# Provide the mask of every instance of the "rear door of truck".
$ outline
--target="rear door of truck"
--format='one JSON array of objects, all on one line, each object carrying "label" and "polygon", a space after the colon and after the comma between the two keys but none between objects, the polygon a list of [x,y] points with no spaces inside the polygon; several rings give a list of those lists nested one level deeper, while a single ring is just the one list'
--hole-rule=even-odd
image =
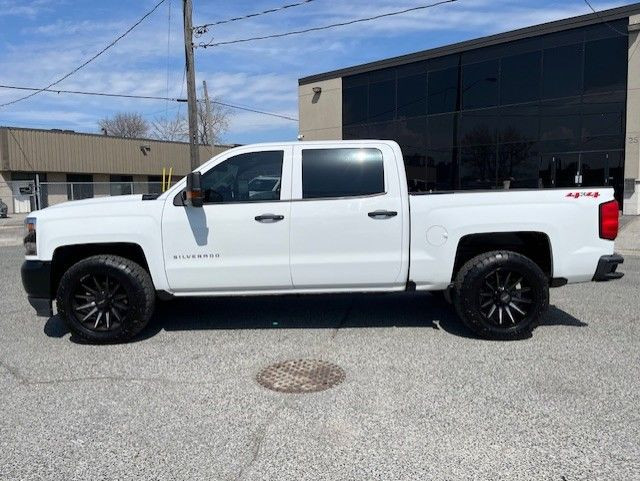
[{"label": "rear door of truck", "polygon": [[293,158],[291,221],[291,274],[294,288],[307,289],[386,289],[406,285],[405,238],[408,234],[408,203],[399,178],[394,149],[388,143],[334,143],[302,144],[294,147]]}]

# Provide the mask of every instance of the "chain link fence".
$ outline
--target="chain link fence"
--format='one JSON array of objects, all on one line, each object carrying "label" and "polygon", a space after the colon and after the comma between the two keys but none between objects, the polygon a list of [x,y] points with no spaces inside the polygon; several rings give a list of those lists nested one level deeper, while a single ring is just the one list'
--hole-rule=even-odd
[{"label": "chain link fence", "polygon": [[34,210],[39,209],[73,200],[102,197],[137,194],[162,193],[162,182],[42,182],[38,183],[31,181],[10,181],[8,182],[0,182],[0,216],[2,216],[6,205],[6,215],[17,214],[26,214]]}]

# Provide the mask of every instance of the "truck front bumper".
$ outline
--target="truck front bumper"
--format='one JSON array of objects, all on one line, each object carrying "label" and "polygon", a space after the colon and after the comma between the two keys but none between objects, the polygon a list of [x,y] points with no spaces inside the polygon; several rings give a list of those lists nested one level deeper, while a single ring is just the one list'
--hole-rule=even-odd
[{"label": "truck front bumper", "polygon": [[616,271],[618,265],[624,263],[624,258],[618,254],[614,254],[612,255],[605,255],[600,258],[593,280],[594,281],[607,281],[622,278],[625,274]]},{"label": "truck front bumper", "polygon": [[22,283],[27,294],[30,305],[35,309],[38,316],[45,317],[52,317],[51,284],[51,262],[27,260],[22,264],[21,271]]}]

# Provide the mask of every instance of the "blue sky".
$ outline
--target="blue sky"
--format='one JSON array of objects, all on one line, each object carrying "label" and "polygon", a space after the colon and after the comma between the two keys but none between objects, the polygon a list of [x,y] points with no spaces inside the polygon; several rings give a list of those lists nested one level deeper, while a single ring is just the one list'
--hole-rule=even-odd
[{"label": "blue sky", "polygon": [[[303,76],[412,52],[590,12],[583,0],[460,0],[424,11],[300,36],[196,50],[197,81],[206,80],[211,94],[223,101],[297,117],[297,79]],[[155,4],[157,0],[120,1],[58,0],[0,0],[0,84],[41,87],[76,67],[124,31]],[[103,56],[60,84],[57,88],[133,94],[183,97],[182,0],[167,0],[153,15]],[[120,111],[137,111],[149,119],[177,113],[177,104],[160,101],[111,99],[42,93],[28,100],[0,109],[0,125],[70,129],[86,132],[98,132],[98,119]],[[269,15],[217,27],[202,38],[222,41],[324,25],[430,3],[419,0],[316,0],[308,4]],[[298,123],[232,109],[231,125],[223,140],[230,143],[242,143],[296,139]],[[294,0],[259,0],[251,1],[193,0],[195,25],[284,5]],[[597,10],[634,3],[630,1],[591,0]],[[0,103],[22,96],[23,92],[0,89]]]}]

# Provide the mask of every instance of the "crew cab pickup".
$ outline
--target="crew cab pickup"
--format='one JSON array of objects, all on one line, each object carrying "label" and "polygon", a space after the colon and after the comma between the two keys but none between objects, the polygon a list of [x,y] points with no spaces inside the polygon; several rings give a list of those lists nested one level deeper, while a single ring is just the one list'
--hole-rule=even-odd
[{"label": "crew cab pickup", "polygon": [[73,333],[94,342],[112,342],[136,336],[151,319],[156,297],[309,294],[352,292],[439,291],[453,304],[461,320],[479,336],[509,340],[528,335],[544,317],[549,303],[548,289],[570,283],[611,280],[623,276],[615,270],[624,259],[613,251],[618,229],[618,207],[611,188],[503,190],[409,193],[402,153],[395,141],[355,141],[307,142],[247,145],[217,155],[161,195],[134,195],[73,201],[33,212],[27,220],[26,259],[22,268],[23,283],[30,302],[39,315],[52,316],[52,300]]}]

